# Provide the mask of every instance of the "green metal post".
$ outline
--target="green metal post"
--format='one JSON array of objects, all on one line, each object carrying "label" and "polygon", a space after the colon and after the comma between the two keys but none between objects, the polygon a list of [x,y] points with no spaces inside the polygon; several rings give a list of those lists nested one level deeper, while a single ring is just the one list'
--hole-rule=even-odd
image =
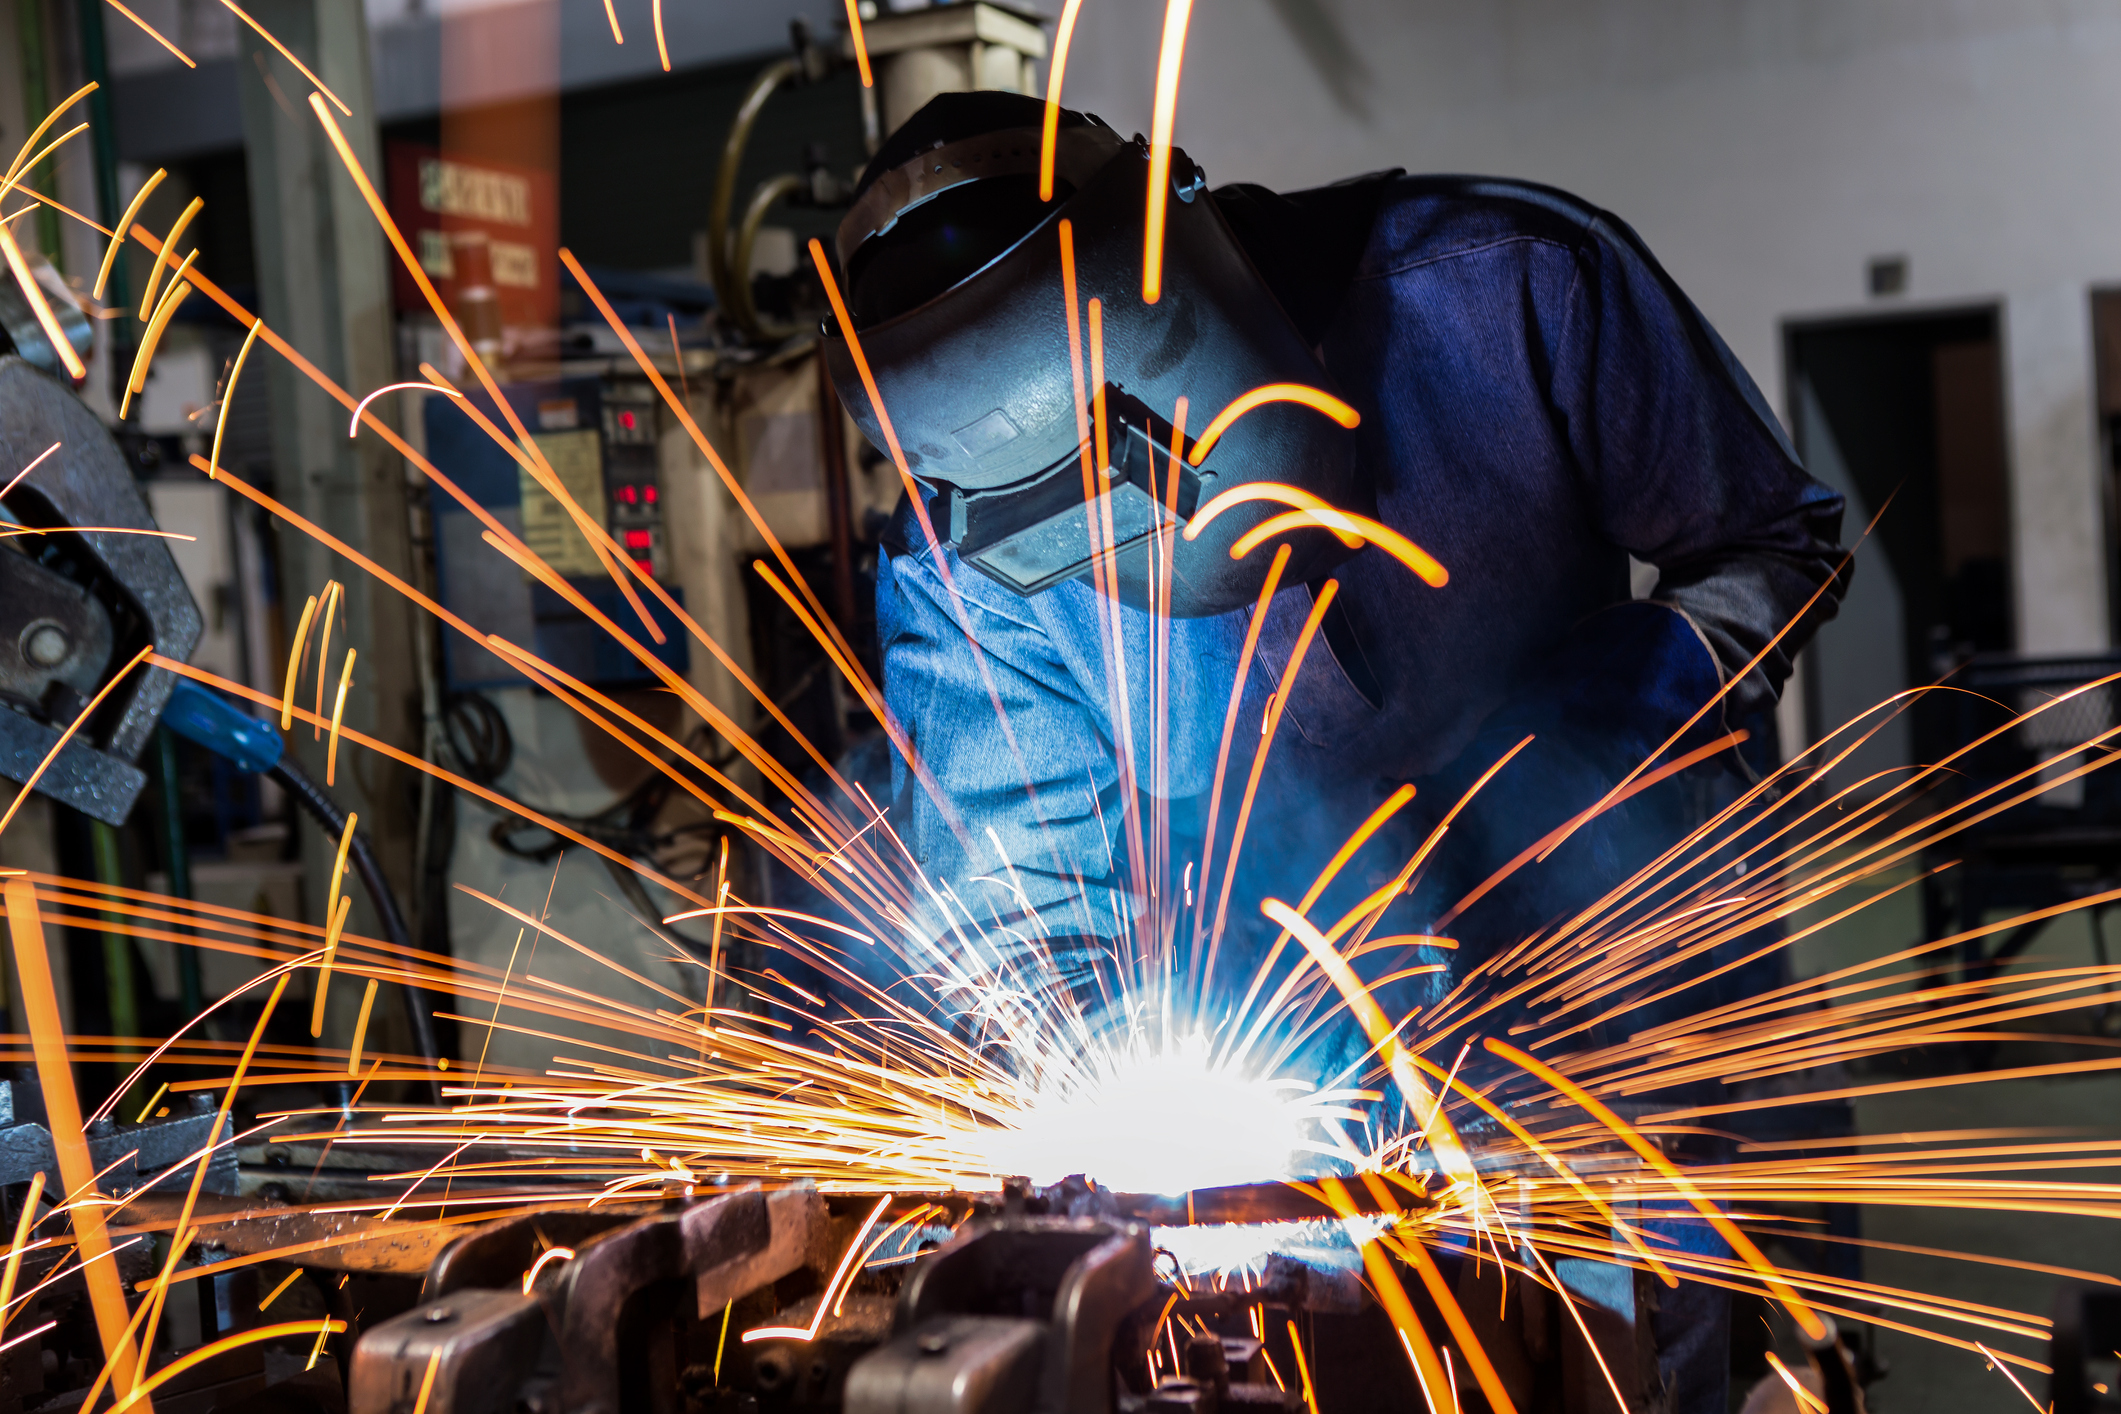
[{"label": "green metal post", "polygon": [[[163,809],[159,822],[171,896],[188,901],[194,898],[183,815],[174,735],[164,726],[156,731],[158,787]],[[186,1016],[197,1016],[204,1006],[199,958],[196,949],[179,943],[175,949],[183,1011]]]},{"label": "green metal post", "polygon": [[[98,219],[107,226],[116,222],[124,208],[120,200],[114,119],[110,99],[110,82],[103,10],[100,0],[82,0],[76,6],[84,76],[98,85],[88,100],[95,176]],[[122,401],[122,382],[129,376],[134,337],[132,321],[122,318],[108,321],[113,402]],[[130,305],[126,257],[115,262],[104,297],[111,308],[124,309]]]},{"label": "green metal post", "polygon": [[[26,121],[33,126],[46,115],[51,103],[46,57],[47,51],[42,0],[17,0],[19,58]],[[39,249],[65,273],[58,213],[52,207],[39,204],[36,220]],[[48,196],[56,196],[52,165],[49,159],[36,167],[31,177],[36,189]]]},{"label": "green metal post", "polygon": [[[104,934],[105,983],[113,1036],[134,1038],[140,1034],[140,1016],[131,939],[122,933],[111,931]],[[122,887],[124,882],[118,836],[114,828],[100,821],[90,821],[90,833],[94,864],[98,882],[108,887]],[[106,914],[106,919],[114,924],[119,921],[115,915]]]}]

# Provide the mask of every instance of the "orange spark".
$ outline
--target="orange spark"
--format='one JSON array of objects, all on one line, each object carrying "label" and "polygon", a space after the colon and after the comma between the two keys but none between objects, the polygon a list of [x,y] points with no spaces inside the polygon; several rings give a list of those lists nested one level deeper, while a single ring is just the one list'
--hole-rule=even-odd
[{"label": "orange spark", "polygon": [[6,484],[5,488],[0,488],[0,501],[4,499],[11,492],[42,463],[61,448],[63,442],[55,442],[32,460]]},{"label": "orange spark", "polygon": [[1308,1362],[1303,1351],[1300,1336],[1295,1322],[1291,1320],[1286,1323],[1288,1336],[1295,1354],[1304,1402],[1310,1414],[1319,1414],[1314,1388],[1308,1368]]},{"label": "orange spark", "polygon": [[1082,0],[1066,0],[1058,24],[1049,66],[1048,83],[1043,121],[1040,172],[1040,197],[1043,202],[1053,200],[1060,98],[1067,57]]},{"label": "orange spark", "polygon": [[132,226],[134,219],[153,191],[166,176],[166,170],[158,168],[142,185],[135,194],[119,221],[116,229],[119,234],[112,234],[92,292],[92,297],[100,302],[123,241],[122,233]]},{"label": "orange spark", "polygon": [[25,300],[29,305],[48,341],[72,379],[77,383],[86,378],[86,368],[62,329],[9,226],[0,222],[0,248]]},{"label": "orange spark", "polygon": [[857,1231],[833,1276],[820,1298],[818,1307],[809,1328],[780,1326],[755,1328],[742,1334],[741,1341],[747,1344],[766,1339],[789,1339],[806,1342],[814,1339],[842,1282],[850,1278],[850,1269],[861,1252],[864,1238],[888,1207],[894,1195],[884,1194]]},{"label": "orange spark", "polygon": [[574,1249],[564,1246],[554,1246],[541,1253],[534,1262],[531,1268],[526,1271],[522,1279],[522,1291],[525,1296],[530,1295],[538,1275],[546,1266],[555,1261],[572,1260],[577,1255]]},{"label": "orange spark", "polygon": [[1216,827],[1235,725],[1241,710],[1243,693],[1260,636],[1273,598],[1292,553],[1289,546],[1278,547],[1261,588],[1250,620],[1231,690],[1211,788],[1201,863],[1201,905],[1196,908],[1194,942],[1197,947],[1205,914],[1206,882],[1217,834]]},{"label": "orange spark", "polygon": [[336,760],[342,727],[343,714],[356,654],[354,649],[348,648],[341,676],[336,691],[332,713],[327,760],[326,785],[334,784]]},{"label": "orange spark", "polygon": [[219,455],[238,380],[263,320],[254,320],[231,366],[230,373],[222,390],[214,437],[209,457],[208,475],[210,480],[218,480]]},{"label": "orange spark", "polygon": [[1482,1041],[1488,1050],[1551,1085],[1609,1129],[1663,1177],[1670,1181],[1756,1274],[1809,1337],[1816,1341],[1825,1339],[1826,1327],[1757,1246],[1717,1207],[1662,1152],[1604,1104],[1550,1066],[1494,1037]]},{"label": "orange spark", "polygon": [[294,709],[293,694],[304,657],[304,646],[319,602],[317,595],[309,595],[300,617],[288,659],[282,703],[281,730],[285,732],[291,728]]},{"label": "orange spark", "polygon": [[106,0],[112,7],[155,40],[188,68],[197,69],[197,63],[156,29],[119,0]]},{"label": "orange spark", "polygon": [[257,1309],[261,1312],[265,1310],[294,1284],[304,1273],[304,1269],[298,1267],[279,1283],[260,1302]]},{"label": "orange spark", "polygon": [[[313,712],[320,717],[323,712],[325,683],[334,617],[346,597],[343,585],[334,578],[327,581],[319,608],[319,634],[317,652],[317,667],[314,681],[315,693]],[[313,740],[321,736],[321,726],[313,730]]]},{"label": "orange spark", "polygon": [[1478,1190],[1473,1163],[1443,1111],[1440,1100],[1422,1079],[1410,1052],[1403,1047],[1382,1010],[1350,965],[1310,923],[1278,900],[1268,899],[1262,905],[1262,911],[1294,936],[1342,996],[1345,1004],[1369,1037],[1424,1131],[1435,1121],[1437,1127],[1431,1142],[1440,1164],[1451,1177]]},{"label": "orange spark", "polygon": [[108,695],[144,660],[148,659],[154,652],[151,644],[142,649],[94,695],[72,721],[20,787],[16,796],[4,814],[0,814],[0,834],[4,832],[46,771],[85,722],[91,718]]},{"label": "orange spark", "polygon": [[1290,511],[1273,517],[1245,533],[1231,548],[1230,557],[1239,560],[1265,541],[1292,530],[1312,525],[1333,530],[1347,540],[1350,536],[1382,547],[1431,588],[1444,588],[1449,582],[1449,572],[1428,553],[1401,534],[1367,517],[1334,509]]},{"label": "orange spark", "polygon": [[36,1221],[39,1200],[45,1181],[45,1174],[40,1170],[32,1177],[8,1254],[4,1271],[0,1275],[0,1331],[4,1331],[9,1308],[12,1304],[23,1255]]},{"label": "orange spark", "polygon": [[1261,735],[1240,804],[1228,855],[1222,870],[1222,883],[1202,976],[1204,992],[1212,979],[1219,945],[1225,927],[1229,902],[1252,809],[1270,751],[1292,687],[1327,611],[1339,591],[1339,579],[1328,579],[1317,595],[1262,716]]},{"label": "orange spark", "polygon": [[[150,366],[164,332],[176,310],[194,289],[189,283],[179,278],[162,302],[156,308],[143,336],[121,405],[120,413],[121,419],[128,413],[131,400],[144,390]],[[192,257],[188,255],[184,264],[188,267]]]},{"label": "orange spark", "polygon": [[144,287],[138,317],[145,322],[156,307],[156,294],[162,274],[185,231],[204,205],[203,198],[194,197],[183,210],[162,241]]},{"label": "orange spark", "polygon": [[456,389],[439,387],[433,383],[422,380],[412,380],[387,384],[374,390],[362,398],[352,412],[347,436],[350,441],[357,436],[359,425],[368,407],[375,399],[394,391],[418,390],[439,393],[461,399],[465,396]]},{"label": "orange spark", "polygon": [[1360,415],[1354,408],[1334,395],[1310,386],[1291,382],[1283,382],[1259,386],[1241,394],[1212,419],[1192,448],[1187,459],[1192,466],[1199,466],[1224,433],[1241,417],[1259,407],[1276,402],[1290,402],[1309,407],[1327,416],[1343,428],[1354,429],[1360,424]]},{"label": "orange spark", "polygon": [[1814,1414],[1829,1414],[1828,1405],[1800,1382],[1771,1349],[1764,1356],[1774,1372],[1790,1390],[1803,1410],[1810,1411]]},{"label": "orange spark", "polygon": [[137,1404],[145,1404],[152,1390],[206,1361],[235,1348],[292,1335],[327,1334],[343,1332],[347,1323],[336,1318],[320,1321],[302,1320],[244,1330],[201,1346],[171,1361],[113,1405],[110,1414],[119,1414]]},{"label": "orange spark", "polygon": [[[291,973],[282,969],[231,1077],[206,1143],[202,1148],[173,1231],[180,1238],[190,1224],[216,1147],[223,1141],[221,1135],[230,1125],[235,1096],[248,1071],[269,1022],[287,986]],[[153,1350],[155,1331],[166,1299],[169,1282],[187,1242],[173,1240],[167,1259],[143,1308],[148,1312],[141,1344],[144,1350]],[[133,1392],[137,1396],[153,1385],[152,1379],[146,1386],[135,1385]]]},{"label": "orange spark", "polygon": [[870,59],[866,46],[858,0],[845,0],[845,12],[848,20],[850,40],[856,56],[861,84],[865,88],[873,88],[873,78]]},{"label": "orange spark", "polygon": [[66,1036],[58,1005],[35,885],[17,876],[0,885],[16,963],[17,980],[44,1097],[62,1185],[73,1198],[72,1219],[95,1320],[110,1368],[128,1385],[133,1379],[137,1356],[131,1340],[121,1273],[110,1257],[112,1250],[95,1186],[96,1167],[90,1154],[68,1055]]},{"label": "orange spark", "polygon": [[1168,0],[1163,30],[1152,119],[1144,241],[1143,302],[1157,304],[1162,292],[1164,230],[1169,189],[1171,152],[1178,87],[1192,0]]},{"label": "orange spark", "polygon": [[378,988],[377,979],[371,977],[367,981],[348,1058],[347,1073],[350,1077],[358,1073],[368,1025]]},{"label": "orange spark", "polygon": [[301,73],[305,79],[347,117],[353,117],[353,111],[285,45],[255,20],[233,0],[221,0],[222,4],[271,45],[275,50]]},{"label": "orange spark", "polygon": [[[33,168],[40,164],[73,137],[89,129],[89,124],[81,123],[55,139],[33,157],[26,166]],[[4,198],[8,192],[17,189],[19,182],[19,173],[0,182],[0,198]],[[32,208],[25,206],[5,218],[9,224]]]},{"label": "orange spark", "polygon": [[[1196,511],[1183,534],[1188,541],[1198,538],[1215,519],[1236,506],[1262,500],[1287,505],[1297,509],[1328,511],[1338,509],[1313,493],[1278,482],[1250,482],[1233,487],[1214,496]],[[1354,549],[1362,538],[1352,531],[1326,526],[1342,539],[1343,543]]]},{"label": "orange spark", "polygon": [[56,122],[62,114],[96,90],[99,85],[91,80],[50,111],[30,134],[7,169],[4,180],[4,185],[13,186],[17,178],[26,167],[33,165],[29,160],[29,155],[43,136]]}]

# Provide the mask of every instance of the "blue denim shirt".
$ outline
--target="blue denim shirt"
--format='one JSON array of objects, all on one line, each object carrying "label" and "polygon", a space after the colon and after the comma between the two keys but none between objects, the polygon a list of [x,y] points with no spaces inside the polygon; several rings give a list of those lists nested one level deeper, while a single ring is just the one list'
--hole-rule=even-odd
[{"label": "blue denim shirt", "polygon": [[[1320,357],[1360,413],[1360,462],[1376,483],[1379,515],[1447,566],[1449,585],[1431,590],[1379,549],[1365,549],[1336,572],[1350,632],[1314,641],[1290,690],[1242,855],[1233,917],[1256,916],[1259,895],[1294,898],[1356,824],[1396,786],[1446,769],[1500,712],[1593,740],[1609,771],[1628,768],[1753,658],[1836,572],[1841,498],[1806,475],[1758,390],[1711,328],[1624,223],[1559,191],[1499,179],[1394,177],[1386,186],[1352,277],[1317,334]],[[1116,686],[1107,668],[1091,586],[1081,579],[1020,599],[944,551],[964,622],[917,530],[879,565],[878,614],[887,701],[965,826],[972,849],[898,761],[890,820],[932,879],[984,926],[1028,910],[1049,933],[1112,937],[1130,904]],[[1163,720],[1159,722],[1149,616],[1121,609],[1125,698],[1138,777],[1192,821],[1211,782],[1249,613],[1171,622]],[[1221,813],[1222,857],[1268,702],[1314,598],[1298,584],[1274,599],[1242,697]],[[1720,724],[1765,716],[1812,624],[1834,612],[1839,585],[1726,699]],[[1630,554],[1660,571],[1650,605],[1630,605]],[[1163,891],[1197,887],[1183,830]],[[1303,195],[1283,212],[1301,250]]]}]

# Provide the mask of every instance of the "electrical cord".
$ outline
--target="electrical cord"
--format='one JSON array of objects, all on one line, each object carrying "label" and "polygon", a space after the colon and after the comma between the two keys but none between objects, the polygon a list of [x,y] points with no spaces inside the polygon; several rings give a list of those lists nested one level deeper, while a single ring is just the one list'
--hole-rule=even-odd
[{"label": "electrical cord", "polygon": [[[443,744],[460,774],[507,802],[488,834],[495,847],[511,857],[548,865],[569,843],[533,815],[558,823],[597,843],[631,857],[653,860],[660,851],[690,835],[722,833],[719,822],[698,822],[659,832],[650,828],[677,786],[665,772],[651,772],[637,785],[599,810],[582,815],[530,806],[498,785],[514,762],[514,742],[505,717],[491,700],[474,690],[451,694],[442,711]],[[707,759],[718,770],[736,758],[733,747]],[[703,727],[694,731],[695,746],[707,735]],[[685,769],[676,762],[667,769]]]},{"label": "electrical cord", "polygon": [[[348,859],[369,895],[386,942],[409,953],[414,947],[412,936],[366,833],[356,828],[349,843]],[[297,767],[291,757],[282,756],[268,771],[319,824],[328,838],[335,840],[345,833],[349,815],[311,778]],[[430,996],[423,990],[407,983],[403,988],[415,1046],[423,1060],[434,1067],[440,1056],[430,1012]],[[429,1082],[437,1105],[441,1100],[438,1080]]]}]

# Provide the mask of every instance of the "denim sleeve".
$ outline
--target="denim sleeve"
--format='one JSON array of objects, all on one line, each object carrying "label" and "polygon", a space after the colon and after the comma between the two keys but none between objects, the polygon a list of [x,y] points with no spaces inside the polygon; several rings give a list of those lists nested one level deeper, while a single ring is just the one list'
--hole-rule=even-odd
[{"label": "denim sleeve", "polygon": [[1604,536],[1660,571],[1653,598],[1686,614],[1714,653],[1726,682],[1741,672],[1800,613],[1801,622],[1730,692],[1723,716],[1734,724],[1771,709],[1798,650],[1834,612],[1847,585],[1845,572],[1806,610],[1815,592],[1837,576],[1843,497],[1807,475],[1760,391],[1713,329],[1624,223],[1604,214],[1590,221],[1576,250],[1575,279],[1563,317],[1549,342],[1553,399]]},{"label": "denim sleeve", "polygon": [[878,626],[886,699],[934,787],[918,779],[903,758],[894,760],[890,823],[917,863],[927,886],[915,927],[944,944],[1013,953],[1038,936],[1112,936],[1110,881],[1121,851],[1107,824],[1117,812],[1118,772],[1099,720],[1062,645],[1030,601],[1001,602],[1003,593],[975,572],[953,564],[954,597],[927,551],[881,555],[877,581]]}]

